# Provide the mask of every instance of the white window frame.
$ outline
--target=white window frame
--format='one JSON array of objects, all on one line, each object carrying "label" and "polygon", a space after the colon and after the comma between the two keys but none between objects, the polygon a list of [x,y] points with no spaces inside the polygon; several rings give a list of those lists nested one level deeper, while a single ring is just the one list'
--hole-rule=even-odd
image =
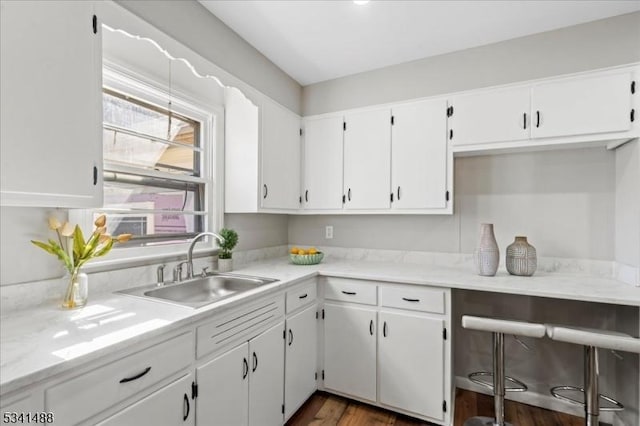
[{"label": "white window frame", "polygon": [[[224,107],[207,105],[202,101],[114,64],[106,63],[103,66],[103,87],[137,98],[144,102],[165,108],[170,98],[172,111],[200,122],[200,145],[203,149],[201,177],[206,178],[204,201],[206,212],[204,223],[204,231],[218,230],[224,227],[223,192]],[[114,248],[107,256],[96,259],[83,267],[89,272],[106,269],[112,266],[121,266],[128,263],[138,263],[142,261],[161,260],[185,255],[190,242],[175,242],[165,244]],[[78,223],[86,234],[93,231],[93,214],[101,210],[95,209],[69,210],[70,223]],[[197,243],[195,254],[213,254],[218,251],[212,238],[207,238]]]}]

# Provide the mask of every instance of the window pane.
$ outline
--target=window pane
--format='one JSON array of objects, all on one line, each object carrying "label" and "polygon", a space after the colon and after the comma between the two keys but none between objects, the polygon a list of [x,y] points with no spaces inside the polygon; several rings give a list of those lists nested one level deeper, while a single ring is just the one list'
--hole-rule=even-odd
[{"label": "window pane", "polygon": [[186,184],[184,189],[167,188],[110,182],[105,182],[104,189],[104,205],[107,210],[130,210],[130,212],[107,213],[107,232],[113,235],[124,233],[131,233],[135,236],[162,235],[196,233],[202,229],[202,220],[200,216],[185,212],[191,212],[201,210],[197,202],[200,189],[196,184]]},{"label": "window pane", "polygon": [[[158,237],[175,235],[184,237],[186,239],[198,232],[198,224],[201,220],[201,216],[187,213],[177,212],[166,212],[161,214],[155,213],[132,212],[130,213],[107,213],[107,233],[116,236],[122,234],[132,234],[134,241],[139,237],[152,236]],[[94,216],[98,218],[98,212]]]},{"label": "window pane", "polygon": [[[143,103],[133,99],[127,98],[114,92],[104,91],[103,96],[103,121],[106,127],[103,132],[103,148],[105,160],[147,168],[199,176],[198,153],[191,148],[198,148],[199,123],[172,113],[167,110]],[[178,143],[175,145],[151,140],[143,135]],[[120,131],[108,127],[113,126],[124,129]]]},{"label": "window pane", "polygon": [[197,153],[187,147],[169,145],[143,138],[118,132],[113,130],[103,129],[103,151],[105,160],[148,169],[188,175],[197,176],[197,171],[193,169],[196,162]]}]

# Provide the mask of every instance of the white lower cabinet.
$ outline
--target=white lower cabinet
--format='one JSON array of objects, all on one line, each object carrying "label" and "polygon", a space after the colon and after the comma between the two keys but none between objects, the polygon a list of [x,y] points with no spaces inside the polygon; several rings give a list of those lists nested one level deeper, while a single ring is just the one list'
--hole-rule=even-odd
[{"label": "white lower cabinet", "polygon": [[72,425],[82,423],[125,401],[138,399],[153,392],[158,385],[187,370],[193,358],[194,337],[192,332],[188,332],[91,370],[51,387],[45,389],[45,411],[55,413],[56,423]]},{"label": "white lower cabinet", "polygon": [[287,319],[285,382],[285,419],[289,418],[315,391],[317,387],[316,377],[317,373],[317,321],[316,317],[317,309],[315,304]]},{"label": "white lower cabinet", "polygon": [[328,303],[324,305],[325,314],[324,325],[324,384],[325,388],[371,401],[376,401],[376,310],[368,308],[338,305]]},{"label": "white lower cabinet", "polygon": [[401,313],[379,312],[378,347],[379,369],[379,399],[382,404],[408,411],[443,421],[444,383],[444,342],[443,338],[444,320]]},{"label": "white lower cabinet", "polygon": [[451,348],[446,331],[451,321],[451,290],[414,285],[379,283],[371,281],[328,277],[324,281],[324,389],[443,425],[451,424],[450,405],[452,386],[450,378],[451,360]]},{"label": "white lower cabinet", "polygon": [[283,340],[284,322],[280,322],[274,327],[249,342],[249,349],[251,357],[251,372],[249,378],[249,425],[260,426],[281,425],[283,421],[284,371],[284,353]]},{"label": "white lower cabinet", "polygon": [[236,426],[249,425],[281,425],[283,421],[282,409],[284,389],[284,353],[283,338],[284,322],[278,324],[256,337],[214,359],[201,367],[197,368],[198,400],[196,412],[198,425],[232,425]]},{"label": "white lower cabinet", "polygon": [[197,369],[197,377],[199,396],[196,412],[199,425],[227,424],[232,425],[248,425],[248,411],[247,407],[248,395],[248,376],[249,372],[248,355],[248,342],[226,353]]},{"label": "white lower cabinet", "polygon": [[195,404],[192,392],[193,374],[190,373],[153,393],[147,397],[103,421],[97,424],[101,426],[137,426],[146,424],[157,426],[195,425]]}]

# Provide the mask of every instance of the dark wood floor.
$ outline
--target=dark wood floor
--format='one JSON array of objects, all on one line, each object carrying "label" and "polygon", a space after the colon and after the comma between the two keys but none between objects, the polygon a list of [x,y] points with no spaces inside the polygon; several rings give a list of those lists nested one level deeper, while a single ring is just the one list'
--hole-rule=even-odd
[{"label": "dark wood floor", "polygon": [[[376,425],[413,426],[426,426],[431,424],[425,422],[375,407],[322,392],[316,392],[287,423],[287,426],[329,426],[333,425],[348,426],[372,426]],[[519,426],[583,426],[584,422],[582,418],[569,415],[514,402],[506,401],[505,408],[505,415],[507,420]],[[462,426],[466,419],[475,415],[492,416],[493,412],[493,397],[459,389],[456,392],[456,404],[454,426]]]}]

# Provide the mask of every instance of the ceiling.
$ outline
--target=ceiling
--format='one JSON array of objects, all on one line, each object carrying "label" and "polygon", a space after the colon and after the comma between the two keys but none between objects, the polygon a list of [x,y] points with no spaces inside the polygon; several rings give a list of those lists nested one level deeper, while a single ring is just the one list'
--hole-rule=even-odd
[{"label": "ceiling", "polygon": [[640,0],[575,1],[372,1],[362,7],[349,0],[333,1],[280,1],[262,0],[254,1],[200,0],[202,4],[243,38],[303,86],[322,81],[427,57],[478,46],[640,10]]}]

